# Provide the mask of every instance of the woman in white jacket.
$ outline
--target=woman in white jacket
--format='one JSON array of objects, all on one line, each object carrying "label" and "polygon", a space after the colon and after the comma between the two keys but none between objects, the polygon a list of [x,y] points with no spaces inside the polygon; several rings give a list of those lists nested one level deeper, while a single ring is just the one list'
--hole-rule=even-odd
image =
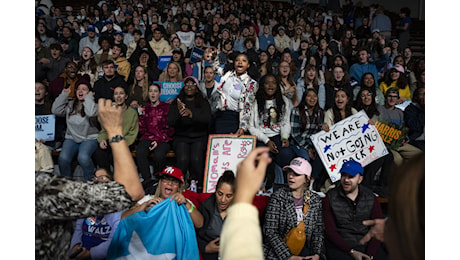
[{"label": "woman in white jacket", "polygon": [[290,116],[292,108],[292,103],[286,97],[282,95],[279,83],[274,74],[268,74],[260,79],[260,87],[256,94],[256,101],[252,110],[249,127],[249,132],[257,137],[257,146],[268,146],[270,149],[270,155],[273,159],[267,169],[266,184],[266,188],[270,187],[275,175],[275,163],[282,167],[287,166],[294,155],[290,148],[288,139],[291,133]]}]

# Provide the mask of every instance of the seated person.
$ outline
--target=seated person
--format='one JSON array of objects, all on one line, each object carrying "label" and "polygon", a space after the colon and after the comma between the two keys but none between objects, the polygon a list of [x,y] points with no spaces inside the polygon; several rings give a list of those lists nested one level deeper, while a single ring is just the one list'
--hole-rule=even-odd
[{"label": "seated person", "polygon": [[235,174],[227,169],[217,181],[216,190],[209,198],[200,205],[199,210],[203,216],[203,227],[197,230],[197,234],[198,246],[203,260],[218,259],[218,253],[220,248],[219,244],[220,240],[220,234],[227,214],[227,210],[232,203],[235,190]]},{"label": "seated person", "polygon": [[179,205],[184,204],[189,212],[193,223],[196,228],[201,228],[203,225],[203,217],[199,211],[195,209],[194,204],[189,200],[185,198],[183,194],[184,176],[181,170],[175,167],[168,166],[161,172],[155,174],[159,177],[159,182],[154,195],[146,195],[142,200],[138,201],[136,205],[127,210],[122,214],[122,218],[128,217],[130,215],[143,210],[147,212],[149,210],[157,204],[162,201],[169,198],[175,200]]},{"label": "seated person", "polygon": [[380,242],[376,239],[372,239],[363,245],[359,243],[361,238],[368,232],[369,228],[362,223],[364,220],[382,218],[383,214],[377,199],[370,189],[359,184],[363,181],[363,174],[364,170],[360,163],[352,160],[344,163],[340,171],[341,174],[340,185],[328,191],[327,195],[323,200],[323,213],[326,236],[326,250],[328,259],[386,259],[386,255],[384,252]]},{"label": "seated person", "polygon": [[[122,211],[118,211],[116,212],[110,213],[103,215],[96,216],[85,218],[81,218],[76,221],[75,228],[70,245],[71,254],[81,251],[74,257],[77,259],[105,259],[109,245],[121,218]],[[94,174],[93,180],[97,183],[100,182],[107,182],[113,180],[112,174],[108,169],[100,168]]]}]

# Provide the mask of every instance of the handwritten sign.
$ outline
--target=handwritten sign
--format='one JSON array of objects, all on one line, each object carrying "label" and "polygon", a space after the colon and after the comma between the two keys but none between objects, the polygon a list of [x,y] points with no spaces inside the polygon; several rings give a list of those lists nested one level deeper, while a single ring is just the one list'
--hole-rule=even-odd
[{"label": "handwritten sign", "polygon": [[234,135],[209,135],[207,152],[206,155],[205,174],[203,184],[204,182],[204,192],[215,192],[216,185],[219,178],[225,170],[231,170],[236,174],[237,165],[241,161],[255,148],[256,140],[256,136],[244,135],[237,137]]},{"label": "handwritten sign", "polygon": [[160,85],[161,89],[160,101],[166,102],[170,103],[179,93],[183,87],[184,86],[184,82],[183,81],[171,82],[166,82],[154,81],[154,83],[156,83]]},{"label": "handwritten sign", "polygon": [[361,163],[363,167],[375,160],[389,153],[375,126],[368,124],[369,119],[363,110],[353,115],[348,117],[332,126],[329,132],[321,131],[311,137],[318,154],[322,161],[330,177],[332,182],[334,182],[340,179],[340,175],[339,171],[345,161],[352,159]]},{"label": "handwritten sign", "polygon": [[172,57],[171,55],[166,55],[168,56],[159,56],[158,59],[158,67],[160,70],[164,70],[167,66],[170,61],[171,61]]},{"label": "handwritten sign", "polygon": [[376,127],[383,141],[387,146],[388,147],[393,150],[397,150],[402,144],[403,141],[406,134],[406,129],[402,126],[397,125],[389,122],[385,122],[377,121],[375,123],[375,127]]},{"label": "handwritten sign", "polygon": [[55,115],[51,114],[52,115],[41,115],[35,116],[35,139],[40,140],[49,141],[53,141],[55,138]]}]

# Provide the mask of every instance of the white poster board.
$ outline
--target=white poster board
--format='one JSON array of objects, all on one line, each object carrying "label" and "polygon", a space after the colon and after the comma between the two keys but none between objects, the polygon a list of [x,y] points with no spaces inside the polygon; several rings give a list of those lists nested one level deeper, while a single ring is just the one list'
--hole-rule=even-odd
[{"label": "white poster board", "polygon": [[41,115],[35,116],[35,139],[39,140],[48,141],[53,141],[55,138],[55,117],[54,113],[49,115]]},{"label": "white poster board", "polygon": [[206,162],[205,167],[203,192],[212,193],[210,192],[215,192],[216,185],[219,178],[226,170],[231,170],[236,174],[237,165],[241,161],[255,148],[256,141],[256,137],[251,135],[243,135],[239,137],[229,134],[227,135],[209,135],[206,156]]},{"label": "white poster board", "polygon": [[369,119],[363,110],[335,124],[331,127],[329,132],[322,131],[315,134],[310,137],[316,149],[317,153],[330,176],[332,183],[340,179],[340,175],[339,171],[345,161],[352,159],[361,163],[363,167],[377,159],[388,154],[388,152],[375,126],[368,124]]}]

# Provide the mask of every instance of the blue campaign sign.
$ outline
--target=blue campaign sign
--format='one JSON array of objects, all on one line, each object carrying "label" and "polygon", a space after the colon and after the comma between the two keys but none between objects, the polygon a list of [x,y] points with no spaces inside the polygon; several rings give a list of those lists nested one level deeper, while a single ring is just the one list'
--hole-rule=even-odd
[{"label": "blue campaign sign", "polygon": [[179,93],[183,87],[185,82],[181,81],[173,82],[168,82],[154,81],[154,83],[159,84],[161,88],[161,90],[160,101],[169,103],[173,101]]},{"label": "blue campaign sign", "polygon": [[167,56],[159,56],[158,59],[158,67],[160,70],[164,70],[167,66],[170,61],[171,61],[172,57],[173,56],[169,55]]},{"label": "blue campaign sign", "polygon": [[51,114],[52,115],[41,115],[35,116],[35,139],[39,140],[48,141],[53,141],[55,138],[55,115]]},{"label": "blue campaign sign", "polygon": [[203,59],[204,51],[205,50],[195,47],[192,50],[190,58],[190,63],[193,63],[191,64],[201,61]]}]

